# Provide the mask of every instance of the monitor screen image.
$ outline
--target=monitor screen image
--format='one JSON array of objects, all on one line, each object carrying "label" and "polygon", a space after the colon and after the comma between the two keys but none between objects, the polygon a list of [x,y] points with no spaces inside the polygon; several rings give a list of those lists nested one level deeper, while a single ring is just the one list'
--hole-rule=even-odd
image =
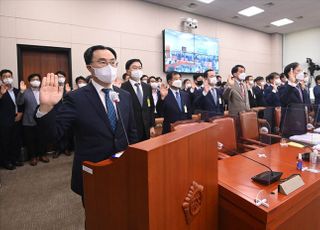
[{"label": "monitor screen image", "polygon": [[185,33],[177,31],[167,29],[163,31],[164,63],[164,72],[177,71],[181,73],[202,73],[208,69],[214,69],[217,74],[219,72],[218,57],[218,41],[217,39],[199,35],[195,35],[190,33]]}]

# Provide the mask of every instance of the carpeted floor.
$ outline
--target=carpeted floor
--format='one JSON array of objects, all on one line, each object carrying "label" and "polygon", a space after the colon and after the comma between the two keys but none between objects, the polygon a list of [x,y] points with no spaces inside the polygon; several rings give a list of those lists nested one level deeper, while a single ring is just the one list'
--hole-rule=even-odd
[{"label": "carpeted floor", "polygon": [[62,154],[59,158],[55,159],[50,158],[50,163],[46,164],[40,162],[37,166],[33,167],[27,163],[24,167],[19,167],[15,170],[11,171],[0,169],[0,178],[1,182],[0,193],[0,230],[7,230],[79,230],[84,229],[84,211],[80,197],[71,191],[70,184],[71,171],[73,156],[69,157]]}]

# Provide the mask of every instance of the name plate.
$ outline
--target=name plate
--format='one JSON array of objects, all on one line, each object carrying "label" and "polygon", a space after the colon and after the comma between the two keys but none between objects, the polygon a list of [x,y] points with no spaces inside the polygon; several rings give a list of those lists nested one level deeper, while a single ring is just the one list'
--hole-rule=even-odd
[{"label": "name plate", "polygon": [[278,185],[278,190],[281,194],[288,195],[291,193],[304,185],[304,183],[300,175],[297,175],[293,177],[282,183]]}]

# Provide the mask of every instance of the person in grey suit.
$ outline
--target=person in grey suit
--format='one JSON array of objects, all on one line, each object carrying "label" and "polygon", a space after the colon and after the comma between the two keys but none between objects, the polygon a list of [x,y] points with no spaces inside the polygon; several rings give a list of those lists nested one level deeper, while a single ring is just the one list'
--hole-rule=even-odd
[{"label": "person in grey suit", "polygon": [[39,160],[47,164],[49,161],[48,157],[45,156],[46,146],[43,142],[41,137],[41,133],[36,122],[34,118],[36,111],[37,106],[38,108],[39,102],[39,95],[40,81],[41,77],[40,74],[32,74],[27,78],[30,84],[30,88],[27,89],[26,85],[22,80],[20,83],[20,91],[17,98],[17,105],[24,105],[24,113],[22,121],[23,127],[24,128],[25,142],[28,154],[30,158],[30,165],[34,166],[37,165],[38,161]]},{"label": "person in grey suit", "polygon": [[223,98],[228,101],[229,115],[232,116],[237,117],[241,111],[242,112],[249,111],[250,109],[250,104],[248,94],[248,90],[245,83],[242,81],[244,81],[246,76],[245,71],[245,67],[241,65],[236,65],[231,69],[232,76],[229,76],[228,80],[227,85],[223,93]]}]

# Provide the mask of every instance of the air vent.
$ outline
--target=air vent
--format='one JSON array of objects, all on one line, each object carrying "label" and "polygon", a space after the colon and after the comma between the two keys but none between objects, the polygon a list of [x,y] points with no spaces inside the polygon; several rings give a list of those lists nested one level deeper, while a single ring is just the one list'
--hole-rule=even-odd
[{"label": "air vent", "polygon": [[232,19],[239,19],[239,16],[233,16]]},{"label": "air vent", "polygon": [[269,7],[271,7],[275,5],[273,2],[269,2],[269,3],[264,4],[264,6]]},{"label": "air vent", "polygon": [[266,28],[270,28],[272,26],[268,25],[263,26]]},{"label": "air vent", "polygon": [[191,3],[187,6],[192,9],[197,7],[198,5],[195,3]]},{"label": "air vent", "polygon": [[305,18],[303,16],[299,16],[295,18],[299,20]]}]

